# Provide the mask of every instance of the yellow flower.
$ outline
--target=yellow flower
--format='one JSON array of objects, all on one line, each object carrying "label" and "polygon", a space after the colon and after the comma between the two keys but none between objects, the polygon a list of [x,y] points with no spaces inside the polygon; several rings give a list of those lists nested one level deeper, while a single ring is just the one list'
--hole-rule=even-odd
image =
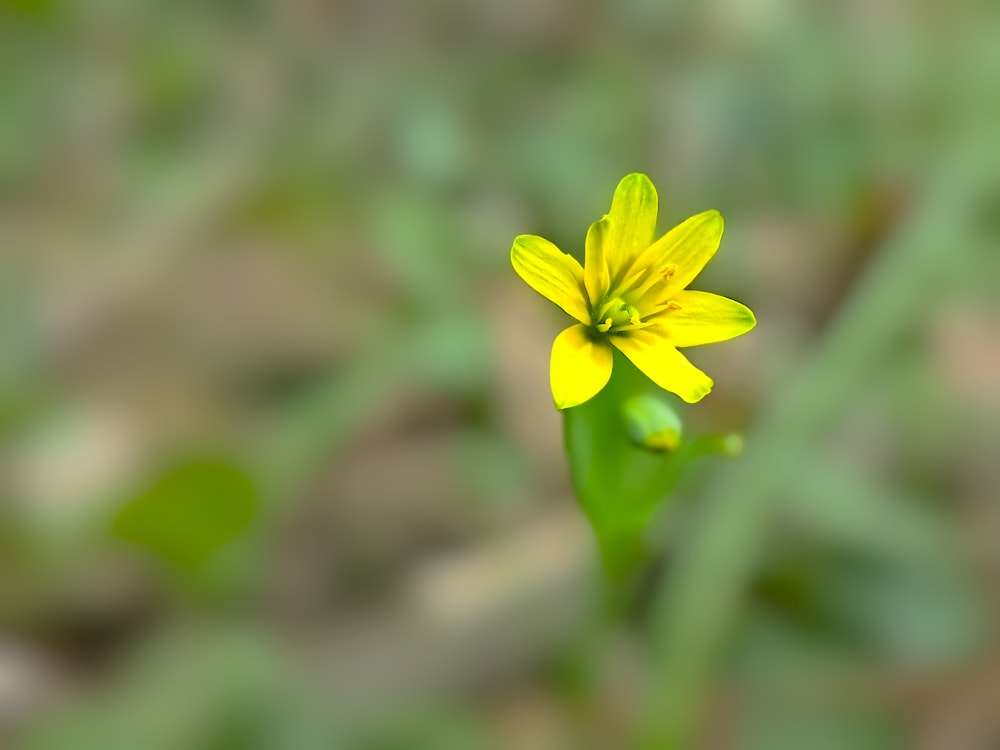
[{"label": "yellow flower", "polygon": [[538,235],[517,236],[511,252],[512,266],[526,283],[578,321],[556,337],[551,354],[550,381],[556,408],[565,409],[588,401],[606,385],[612,372],[614,346],[655,383],[692,404],[709,393],[714,383],[677,349],[727,340],[751,330],[756,323],[753,313],[739,302],[715,294],[685,289],[716,253],[723,231],[723,219],[716,210],[696,214],[655,240],[658,201],[656,190],[647,176],[635,173],[624,177],[615,190],[610,212],[590,227],[585,242],[585,266]]}]

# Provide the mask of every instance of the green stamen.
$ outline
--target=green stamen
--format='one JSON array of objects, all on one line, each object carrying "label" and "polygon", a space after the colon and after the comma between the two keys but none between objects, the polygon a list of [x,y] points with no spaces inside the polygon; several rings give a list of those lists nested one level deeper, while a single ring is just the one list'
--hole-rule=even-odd
[{"label": "green stamen", "polygon": [[598,310],[597,314],[593,316],[595,330],[602,333],[613,332],[624,330],[634,330],[639,327],[644,327],[639,308],[618,297],[606,301]]}]

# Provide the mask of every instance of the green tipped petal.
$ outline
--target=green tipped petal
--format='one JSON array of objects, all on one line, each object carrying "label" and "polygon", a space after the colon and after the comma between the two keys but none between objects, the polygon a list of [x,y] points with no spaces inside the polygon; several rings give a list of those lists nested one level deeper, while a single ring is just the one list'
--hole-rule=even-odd
[{"label": "green tipped petal", "polygon": [[613,351],[606,341],[592,338],[586,326],[574,325],[560,333],[553,343],[550,365],[550,382],[555,405],[560,410],[579,405],[589,400],[604,388],[611,376],[613,359]]},{"label": "green tipped petal", "polygon": [[699,401],[712,390],[713,382],[707,375],[699,370],[682,354],[672,345],[670,341],[658,327],[654,327],[630,332],[624,335],[610,337],[611,342],[641,371],[660,387],[677,395],[687,402],[692,403]]},{"label": "green tipped petal", "polygon": [[534,235],[519,235],[514,241],[511,253],[511,262],[518,275],[532,288],[582,323],[589,323],[590,319],[584,285],[584,272],[578,261],[560,250],[548,240]]},{"label": "green tipped petal", "polygon": [[615,190],[610,211],[607,217],[611,223],[606,243],[608,263],[614,276],[616,271],[626,269],[637,256],[650,246],[655,237],[658,203],[658,198],[656,190],[649,178],[644,174],[632,173],[622,179]]},{"label": "green tipped petal", "polygon": [[677,293],[671,300],[680,309],[671,309],[662,314],[657,324],[668,333],[670,343],[676,347],[688,347],[724,341],[746,333],[757,324],[753,311],[737,301],[708,292],[686,290]]}]

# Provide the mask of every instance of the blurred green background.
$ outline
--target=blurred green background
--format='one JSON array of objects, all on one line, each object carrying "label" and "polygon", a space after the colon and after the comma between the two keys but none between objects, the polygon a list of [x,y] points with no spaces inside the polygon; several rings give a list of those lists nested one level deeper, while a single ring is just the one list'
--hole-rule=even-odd
[{"label": "blurred green background", "polygon": [[[16,748],[618,748],[635,746],[761,749],[990,748],[1000,745],[1000,641],[995,623],[1000,567],[1000,11],[995,2],[795,2],[776,0],[467,3],[459,0],[158,3],[5,0],[0,18],[0,745]],[[738,298],[756,311],[760,325],[750,336],[690,353],[717,381],[714,394],[683,413],[690,433],[743,430],[748,447],[742,459],[706,458],[689,473],[652,536],[662,553],[613,607],[593,540],[568,486],[559,419],[548,396],[548,347],[566,320],[511,272],[508,249],[516,233],[539,233],[579,256],[587,226],[607,210],[615,183],[630,170],[647,172],[660,190],[660,231],[698,211],[717,207],[728,221],[720,255],[693,286]]]}]

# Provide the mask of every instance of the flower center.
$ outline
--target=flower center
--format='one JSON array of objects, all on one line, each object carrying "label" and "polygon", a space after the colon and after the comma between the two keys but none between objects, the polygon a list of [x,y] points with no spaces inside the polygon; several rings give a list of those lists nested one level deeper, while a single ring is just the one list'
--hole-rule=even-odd
[{"label": "flower center", "polygon": [[640,325],[641,321],[638,309],[618,296],[608,300],[598,308],[593,320],[594,327],[601,332],[621,330],[626,328],[631,329]]},{"label": "flower center", "polygon": [[665,311],[680,309],[680,305],[664,296],[668,284],[675,275],[677,268],[675,263],[656,268],[641,267],[627,278],[615,282],[602,298],[602,302],[592,308],[592,326],[597,332],[614,334],[643,329],[655,324],[655,316]]}]

